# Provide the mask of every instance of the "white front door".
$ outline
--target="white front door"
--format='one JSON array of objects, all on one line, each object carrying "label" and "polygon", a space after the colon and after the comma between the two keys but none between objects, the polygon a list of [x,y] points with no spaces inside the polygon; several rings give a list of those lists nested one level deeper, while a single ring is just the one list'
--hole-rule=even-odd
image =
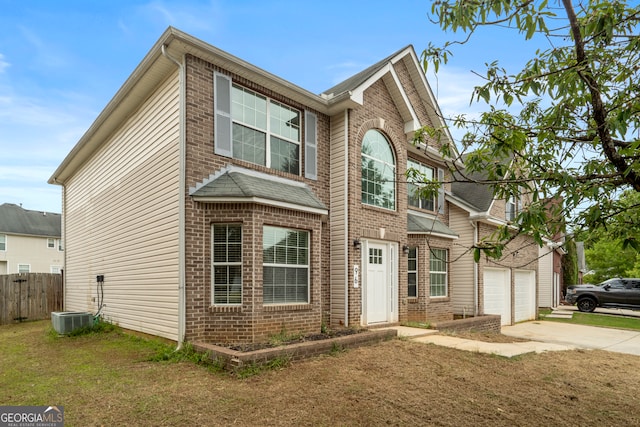
[{"label": "white front door", "polygon": [[387,323],[397,320],[397,304],[395,278],[398,274],[395,259],[395,245],[384,243],[367,242],[363,247],[363,262],[366,266],[363,284],[363,323],[366,325],[378,323]]}]

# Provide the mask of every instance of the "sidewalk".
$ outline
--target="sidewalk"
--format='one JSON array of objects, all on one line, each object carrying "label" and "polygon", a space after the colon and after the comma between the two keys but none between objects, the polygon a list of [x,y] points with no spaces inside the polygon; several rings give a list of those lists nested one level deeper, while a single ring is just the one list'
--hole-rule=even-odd
[{"label": "sidewalk", "polygon": [[520,355],[533,352],[538,353],[546,351],[557,351],[568,350],[576,348],[575,346],[561,344],[540,342],[536,341],[505,343],[496,343],[472,340],[446,335],[442,335],[436,330],[422,329],[402,326],[392,327],[397,330],[399,337],[405,337],[417,342],[426,343],[454,348],[467,351],[482,353],[493,354],[509,358]]},{"label": "sidewalk", "polygon": [[[468,351],[499,355],[505,357],[512,357],[532,352],[539,353],[546,351],[559,351],[577,349],[597,349],[628,354],[640,355],[640,331],[633,331],[571,324],[558,322],[540,320],[520,323],[515,325],[502,327],[502,334],[530,341],[509,343],[495,343],[471,340],[448,335],[441,335],[439,331],[401,326],[393,327],[397,332],[399,337],[405,337],[417,342],[434,344]],[[622,309],[610,309],[596,308],[596,314],[610,314],[640,317],[640,312]],[[559,306],[554,312],[570,314],[578,309],[574,306]]]}]

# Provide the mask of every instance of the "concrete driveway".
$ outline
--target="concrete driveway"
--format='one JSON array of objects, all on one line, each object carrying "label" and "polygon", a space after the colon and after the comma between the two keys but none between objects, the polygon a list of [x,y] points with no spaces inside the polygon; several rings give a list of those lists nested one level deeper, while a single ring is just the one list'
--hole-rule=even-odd
[{"label": "concrete driveway", "polygon": [[502,334],[519,338],[535,341],[572,346],[576,348],[597,349],[627,354],[640,355],[640,332],[607,328],[579,325],[548,321],[531,321],[509,326],[502,326]]}]

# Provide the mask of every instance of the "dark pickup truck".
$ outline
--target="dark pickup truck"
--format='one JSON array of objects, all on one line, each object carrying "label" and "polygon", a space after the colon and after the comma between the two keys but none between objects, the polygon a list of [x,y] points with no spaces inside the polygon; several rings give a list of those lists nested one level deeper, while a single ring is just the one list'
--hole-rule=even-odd
[{"label": "dark pickup truck", "polygon": [[640,310],[640,279],[636,278],[613,278],[596,285],[572,285],[567,287],[565,301],[570,304],[577,304],[578,309],[583,312],[593,312],[596,307],[610,307],[634,309]]}]

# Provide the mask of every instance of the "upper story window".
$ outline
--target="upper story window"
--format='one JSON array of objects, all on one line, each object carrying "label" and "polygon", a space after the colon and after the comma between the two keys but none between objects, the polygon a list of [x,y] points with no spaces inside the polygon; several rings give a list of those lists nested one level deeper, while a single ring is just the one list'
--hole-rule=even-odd
[{"label": "upper story window", "polygon": [[232,89],[232,113],[233,125],[232,129],[233,153],[234,157],[271,168],[299,175],[300,167],[300,112],[242,87],[233,84]]},{"label": "upper story window", "polygon": [[0,234],[0,251],[6,251],[6,235],[4,234]]},{"label": "upper story window", "polygon": [[56,239],[52,238],[48,238],[47,241],[47,247],[50,248],[54,248],[56,247],[55,242]]},{"label": "upper story window", "polygon": [[[416,180],[409,178],[408,181],[408,205],[418,208],[433,211],[435,210],[436,202],[436,196],[429,197],[419,194],[421,186],[420,182],[416,182]],[[427,181],[435,179],[434,178],[435,169],[412,160],[408,160],[407,168],[417,170],[422,176],[419,181]]]},{"label": "upper story window", "polygon": [[517,215],[522,209],[521,201],[520,197],[510,196],[507,200],[505,208],[505,219],[509,221],[515,221]]},{"label": "upper story window", "polygon": [[233,122],[232,133],[233,157],[274,169],[294,174],[300,174],[300,111],[293,109],[240,86],[232,85],[232,95],[231,114]]},{"label": "upper story window", "polygon": [[366,132],[362,142],[362,150],[361,154],[362,168],[362,203],[393,210],[395,209],[395,173],[396,169],[395,160],[391,146],[383,134],[373,129]]}]

